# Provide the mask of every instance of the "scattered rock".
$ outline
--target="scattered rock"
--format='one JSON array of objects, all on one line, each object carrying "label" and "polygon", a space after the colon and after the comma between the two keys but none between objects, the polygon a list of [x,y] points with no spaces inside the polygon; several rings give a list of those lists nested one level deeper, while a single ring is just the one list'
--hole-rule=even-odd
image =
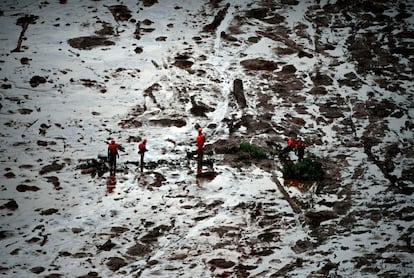
[{"label": "scattered rock", "polygon": [[114,272],[127,265],[126,261],[124,259],[117,257],[110,257],[107,262],[106,264],[110,270],[114,271]]},{"label": "scattered rock", "polygon": [[243,67],[248,70],[259,70],[272,71],[277,69],[278,67],[276,63],[271,61],[270,61],[257,58],[256,59],[252,59],[244,60],[240,62]]},{"label": "scattered rock", "polygon": [[150,7],[156,4],[157,3],[159,2],[156,0],[139,0],[143,3],[144,7]]},{"label": "scattered rock", "polygon": [[12,199],[10,201],[5,204],[1,206],[0,205],[0,209],[8,209],[14,211],[18,209],[18,205],[16,201]]},{"label": "scattered rock", "polygon": [[225,269],[233,267],[235,264],[234,262],[223,259],[213,259],[209,261],[208,262],[208,263],[218,268]]},{"label": "scattered rock", "polygon": [[128,21],[132,16],[131,12],[128,8],[127,6],[123,5],[111,5],[113,6],[109,6],[108,8],[111,12],[116,22],[117,21]]},{"label": "scattered rock", "polygon": [[293,65],[287,65],[283,66],[283,67],[281,71],[281,73],[286,74],[293,74],[297,71],[295,66]]},{"label": "scattered rock", "polygon": [[231,5],[227,3],[225,7],[221,10],[218,12],[213,21],[213,22],[203,27],[203,31],[206,32],[214,32],[221,23],[225,17],[230,6]]},{"label": "scattered rock", "polygon": [[77,277],[80,278],[98,278],[100,277],[98,273],[94,271],[89,272],[88,274],[81,276]]},{"label": "scattered rock", "polygon": [[27,115],[32,113],[33,111],[32,109],[22,108],[17,110],[19,111],[18,112],[23,115]]},{"label": "scattered rock", "polygon": [[105,251],[109,251],[114,247],[117,245],[115,244],[110,240],[112,239],[108,239],[105,243],[97,247],[99,249],[97,250]]},{"label": "scattered rock", "polygon": [[26,57],[22,57],[20,60],[21,64],[24,65],[28,65],[31,60],[32,59],[30,59]]},{"label": "scattered rock", "polygon": [[318,72],[313,76],[311,76],[311,78],[315,86],[329,86],[333,84],[333,81],[331,77],[327,75],[322,74]]},{"label": "scattered rock", "polygon": [[129,228],[123,227],[112,227],[111,230],[111,232],[117,235],[118,235],[130,230]]},{"label": "scattered rock", "polygon": [[11,178],[15,178],[17,176],[12,172],[8,172],[4,174],[5,177],[9,179]]},{"label": "scattered rock", "polygon": [[82,228],[73,228],[71,229],[74,234],[78,234],[84,231],[84,229]]},{"label": "scattered rock", "polygon": [[138,243],[135,244],[135,245],[129,248],[128,247],[127,253],[128,255],[140,257],[144,257],[148,255],[151,251],[152,250],[150,246],[144,244]]},{"label": "scattered rock", "polygon": [[312,88],[309,93],[313,95],[324,95],[328,94],[328,92],[325,87],[321,86],[316,86]]},{"label": "scattered rock", "polygon": [[139,54],[143,52],[143,48],[141,47],[136,47],[134,50],[135,53]]},{"label": "scattered rock", "polygon": [[313,243],[311,241],[307,240],[298,240],[294,246],[293,245],[292,250],[296,253],[302,253],[313,249],[314,247]]},{"label": "scattered rock", "polygon": [[205,117],[206,117],[206,113],[213,112],[214,110],[214,108],[212,108],[205,104],[199,101],[196,101],[193,95],[191,98],[192,107],[190,110],[190,111],[194,116]]},{"label": "scattered rock", "polygon": [[60,164],[55,161],[52,164],[44,166],[39,172],[40,175],[43,175],[47,173],[60,171],[64,166],[64,164]]},{"label": "scattered rock", "polygon": [[158,119],[150,120],[150,123],[156,125],[158,125],[166,127],[170,127],[174,126],[177,127],[183,127],[187,124],[185,120],[183,119],[172,119],[166,118],[164,119]]},{"label": "scattered rock", "polygon": [[259,19],[263,19],[263,18],[267,17],[269,10],[268,8],[256,8],[254,9],[253,9],[246,11],[245,15],[249,18]]},{"label": "scattered rock", "polygon": [[74,38],[68,40],[68,43],[71,47],[76,48],[82,50],[90,50],[97,47],[104,46],[111,46],[116,44],[112,41],[104,37],[98,36],[84,36],[82,37]]},{"label": "scattered rock", "polygon": [[61,187],[60,186],[60,182],[58,177],[54,176],[50,176],[46,177],[48,182],[53,184],[54,185],[54,189],[57,190],[59,190],[63,188]]},{"label": "scattered rock", "polygon": [[40,266],[36,267],[34,267],[30,269],[31,272],[37,274],[39,274],[45,271],[45,268]]},{"label": "scattered rock", "polygon": [[40,188],[36,186],[30,186],[23,184],[16,186],[16,190],[19,192],[34,191],[34,192],[40,190]]},{"label": "scattered rock", "polygon": [[309,211],[305,213],[305,216],[307,220],[311,225],[318,226],[320,225],[320,223],[328,220],[333,219],[338,217],[337,213],[336,213],[332,211]]},{"label": "scattered rock", "polygon": [[37,87],[38,85],[46,83],[46,81],[47,81],[45,77],[41,77],[41,76],[36,75],[31,78],[29,84],[30,82],[31,87]]},{"label": "scattered rock", "polygon": [[58,209],[53,208],[49,208],[49,209],[44,210],[40,212],[40,215],[45,216],[54,214],[58,212]]}]

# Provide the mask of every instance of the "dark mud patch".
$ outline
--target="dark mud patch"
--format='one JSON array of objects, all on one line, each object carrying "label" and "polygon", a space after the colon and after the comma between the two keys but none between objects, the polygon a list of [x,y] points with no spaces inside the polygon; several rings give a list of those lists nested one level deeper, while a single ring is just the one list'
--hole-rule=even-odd
[{"label": "dark mud patch", "polygon": [[247,70],[257,71],[261,70],[266,71],[273,71],[277,69],[278,68],[277,63],[270,61],[257,58],[255,59],[249,59],[241,61],[240,64]]},{"label": "dark mud patch", "polygon": [[164,118],[166,119],[158,119],[150,120],[150,123],[154,125],[157,125],[165,127],[169,127],[173,126],[178,127],[183,127],[187,124],[185,120],[183,119],[170,119]]},{"label": "dark mud patch", "polygon": [[73,38],[68,40],[68,44],[72,47],[81,50],[90,50],[97,47],[107,46],[111,46],[116,44],[115,43],[107,38],[98,36],[82,36],[84,37]]},{"label": "dark mud patch", "polygon": [[113,6],[108,6],[108,8],[116,21],[128,21],[132,16],[131,12],[127,6],[123,5],[111,5]]},{"label": "dark mud patch", "polygon": [[16,201],[12,199],[11,200],[3,205],[0,206],[0,209],[7,209],[13,211],[17,210],[19,206],[18,205]]},{"label": "dark mud patch", "polygon": [[53,172],[57,172],[63,169],[65,165],[66,164],[60,164],[55,161],[52,164],[42,167],[40,171],[39,172],[40,175],[43,175],[47,173]]}]

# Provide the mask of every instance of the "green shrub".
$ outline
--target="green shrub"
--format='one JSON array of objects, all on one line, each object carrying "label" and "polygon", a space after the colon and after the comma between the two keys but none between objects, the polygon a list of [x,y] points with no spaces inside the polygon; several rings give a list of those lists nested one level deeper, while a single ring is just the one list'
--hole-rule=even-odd
[{"label": "green shrub", "polygon": [[306,181],[318,181],[323,179],[325,174],[321,163],[314,157],[305,157],[304,159],[295,163],[291,162],[286,162],[283,166],[283,177],[286,179],[296,179]]},{"label": "green shrub", "polygon": [[265,151],[259,147],[255,145],[251,144],[247,142],[242,142],[239,147],[241,152],[240,157],[246,158],[247,155],[250,159],[266,159],[267,157],[267,155]]}]

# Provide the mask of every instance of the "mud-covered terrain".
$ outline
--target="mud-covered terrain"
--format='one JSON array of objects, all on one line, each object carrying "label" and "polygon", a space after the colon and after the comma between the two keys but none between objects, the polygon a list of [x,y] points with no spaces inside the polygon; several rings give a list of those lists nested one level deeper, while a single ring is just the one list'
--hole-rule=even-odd
[{"label": "mud-covered terrain", "polygon": [[[1,41],[0,64],[0,146],[2,177],[0,187],[0,273],[4,277],[413,277],[414,273],[414,122],[414,92],[413,81],[414,55],[414,5],[409,1],[301,1],[291,0],[269,1],[232,0],[226,1],[150,1],[46,1],[4,0],[0,3]],[[326,177],[321,181],[303,183],[282,178],[283,161],[279,158],[288,138],[299,136],[306,142],[306,155],[321,162]],[[203,173],[198,175],[193,155],[198,127],[202,127],[207,137]],[[104,162],[108,143],[112,138],[120,145],[117,174],[111,177]],[[266,153],[265,158],[241,157],[237,147],[243,142],[259,147]],[[148,139],[145,168],[141,172],[137,144],[144,138]],[[297,156],[291,152],[287,158],[296,161]]]}]

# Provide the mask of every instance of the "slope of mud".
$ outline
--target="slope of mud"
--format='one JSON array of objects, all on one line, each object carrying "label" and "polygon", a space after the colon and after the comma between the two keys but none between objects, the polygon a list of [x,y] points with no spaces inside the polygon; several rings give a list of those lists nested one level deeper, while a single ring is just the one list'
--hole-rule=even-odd
[{"label": "slope of mud", "polygon": [[[0,4],[0,20],[5,27],[0,38],[4,43],[0,56],[1,159],[3,172],[0,203],[0,273],[6,277],[363,277],[410,277],[414,271],[413,236],[414,145],[413,140],[413,4],[408,1],[195,1],[125,1],[121,4],[108,6],[101,1],[66,1],[42,2],[32,7],[24,1],[6,1]],[[283,180],[278,154],[285,146],[287,136],[305,139],[308,154],[318,157],[327,173],[324,180],[310,185],[304,191]],[[195,139],[197,127],[203,127],[207,137],[204,174],[196,176]],[[242,160],[231,150],[246,141],[264,149],[269,156],[262,160]],[[121,145],[117,172],[114,177],[109,176],[105,159],[107,142],[113,138]],[[145,169],[140,170],[136,145],[144,138],[148,139]],[[292,152],[290,159],[298,159]]]}]

